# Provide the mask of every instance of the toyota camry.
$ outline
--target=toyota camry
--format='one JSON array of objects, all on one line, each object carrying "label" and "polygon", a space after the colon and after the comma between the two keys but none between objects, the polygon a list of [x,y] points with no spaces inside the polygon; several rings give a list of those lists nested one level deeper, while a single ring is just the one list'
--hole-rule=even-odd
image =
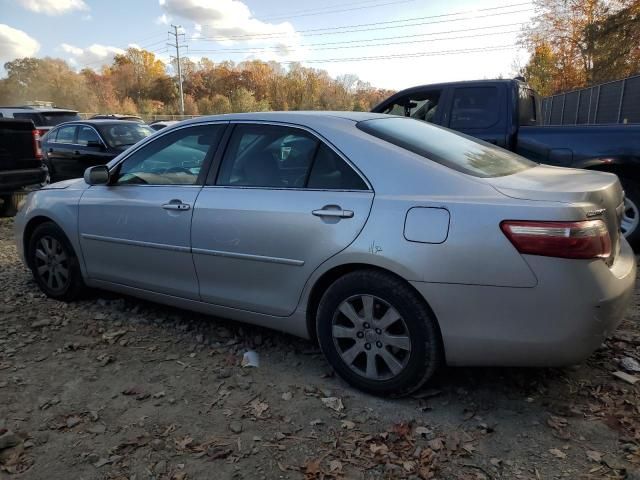
[{"label": "toyota camry", "polygon": [[88,287],[101,288],[196,311],[260,325],[317,340],[331,366],[352,385],[375,394],[400,396],[421,387],[442,365],[553,366],[582,362],[619,323],[631,298],[636,272],[634,254],[619,231],[624,195],[619,180],[614,174],[543,166],[476,139],[416,120],[369,113],[337,112],[274,112],[204,117],[170,126],[144,139],[108,163],[87,169],[83,178],[56,183],[29,195],[15,222],[17,246],[43,293],[57,300],[72,301]]}]

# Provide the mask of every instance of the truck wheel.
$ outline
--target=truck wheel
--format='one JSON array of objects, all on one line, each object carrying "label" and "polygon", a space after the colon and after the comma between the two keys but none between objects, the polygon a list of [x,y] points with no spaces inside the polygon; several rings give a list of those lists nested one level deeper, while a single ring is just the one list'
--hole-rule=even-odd
[{"label": "truck wheel", "polygon": [[640,185],[636,181],[625,178],[620,178],[621,182],[625,191],[625,197],[624,210],[621,222],[621,231],[631,245],[638,245],[640,240]]},{"label": "truck wheel", "polygon": [[16,215],[21,204],[26,198],[27,193],[23,192],[16,192],[9,195],[5,195],[0,198],[2,202],[0,206],[0,217],[12,217]]},{"label": "truck wheel", "polygon": [[346,274],[334,282],[323,295],[318,308],[316,329],[320,346],[327,359],[339,375],[353,386],[372,394],[397,397],[409,394],[419,388],[431,377],[441,364],[443,356],[440,336],[436,321],[422,298],[400,279],[386,273],[373,270],[362,270]]}]

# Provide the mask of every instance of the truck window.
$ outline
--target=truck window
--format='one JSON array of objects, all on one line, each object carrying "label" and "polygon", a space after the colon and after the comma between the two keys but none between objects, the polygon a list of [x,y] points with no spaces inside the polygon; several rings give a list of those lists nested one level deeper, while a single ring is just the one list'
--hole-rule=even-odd
[{"label": "truck window", "polygon": [[520,86],[519,91],[518,105],[519,113],[519,125],[522,126],[537,125],[537,111],[536,98],[532,90],[526,87]]},{"label": "truck window", "polygon": [[436,115],[441,93],[441,90],[431,90],[407,95],[398,99],[386,108],[382,113],[400,116],[404,116],[433,123]]},{"label": "truck window", "polygon": [[498,96],[498,92],[496,87],[464,87],[455,89],[451,114],[450,128],[455,129],[474,129],[487,128],[493,126],[499,119]]}]

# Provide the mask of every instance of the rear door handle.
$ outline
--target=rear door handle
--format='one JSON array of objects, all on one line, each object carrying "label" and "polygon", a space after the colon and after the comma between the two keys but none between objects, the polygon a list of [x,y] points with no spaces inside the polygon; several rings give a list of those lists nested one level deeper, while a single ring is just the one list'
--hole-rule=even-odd
[{"label": "rear door handle", "polygon": [[74,153],[74,155],[80,155],[81,153],[80,151],[76,150],[72,153]]},{"label": "rear door handle", "polygon": [[162,205],[162,208],[168,210],[177,210],[182,211],[189,210],[191,206],[189,204],[183,203],[180,201],[171,200],[173,201],[170,202]]},{"label": "rear door handle", "polygon": [[325,208],[311,211],[314,216],[322,217],[341,218],[351,218],[354,216],[354,212],[350,210],[334,209],[329,209],[325,207]]}]

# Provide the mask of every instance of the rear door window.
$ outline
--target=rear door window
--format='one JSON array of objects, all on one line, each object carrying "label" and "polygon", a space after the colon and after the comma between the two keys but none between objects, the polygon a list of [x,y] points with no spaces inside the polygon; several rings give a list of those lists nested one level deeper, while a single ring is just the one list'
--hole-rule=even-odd
[{"label": "rear door window", "polygon": [[456,88],[454,93],[451,114],[450,128],[455,129],[477,129],[490,127],[497,123],[499,119],[498,88],[489,86],[491,87],[468,87]]},{"label": "rear door window", "polygon": [[79,126],[78,137],[77,143],[80,145],[87,146],[91,142],[93,143],[100,142],[100,138],[96,132],[92,127],[86,126]]}]

